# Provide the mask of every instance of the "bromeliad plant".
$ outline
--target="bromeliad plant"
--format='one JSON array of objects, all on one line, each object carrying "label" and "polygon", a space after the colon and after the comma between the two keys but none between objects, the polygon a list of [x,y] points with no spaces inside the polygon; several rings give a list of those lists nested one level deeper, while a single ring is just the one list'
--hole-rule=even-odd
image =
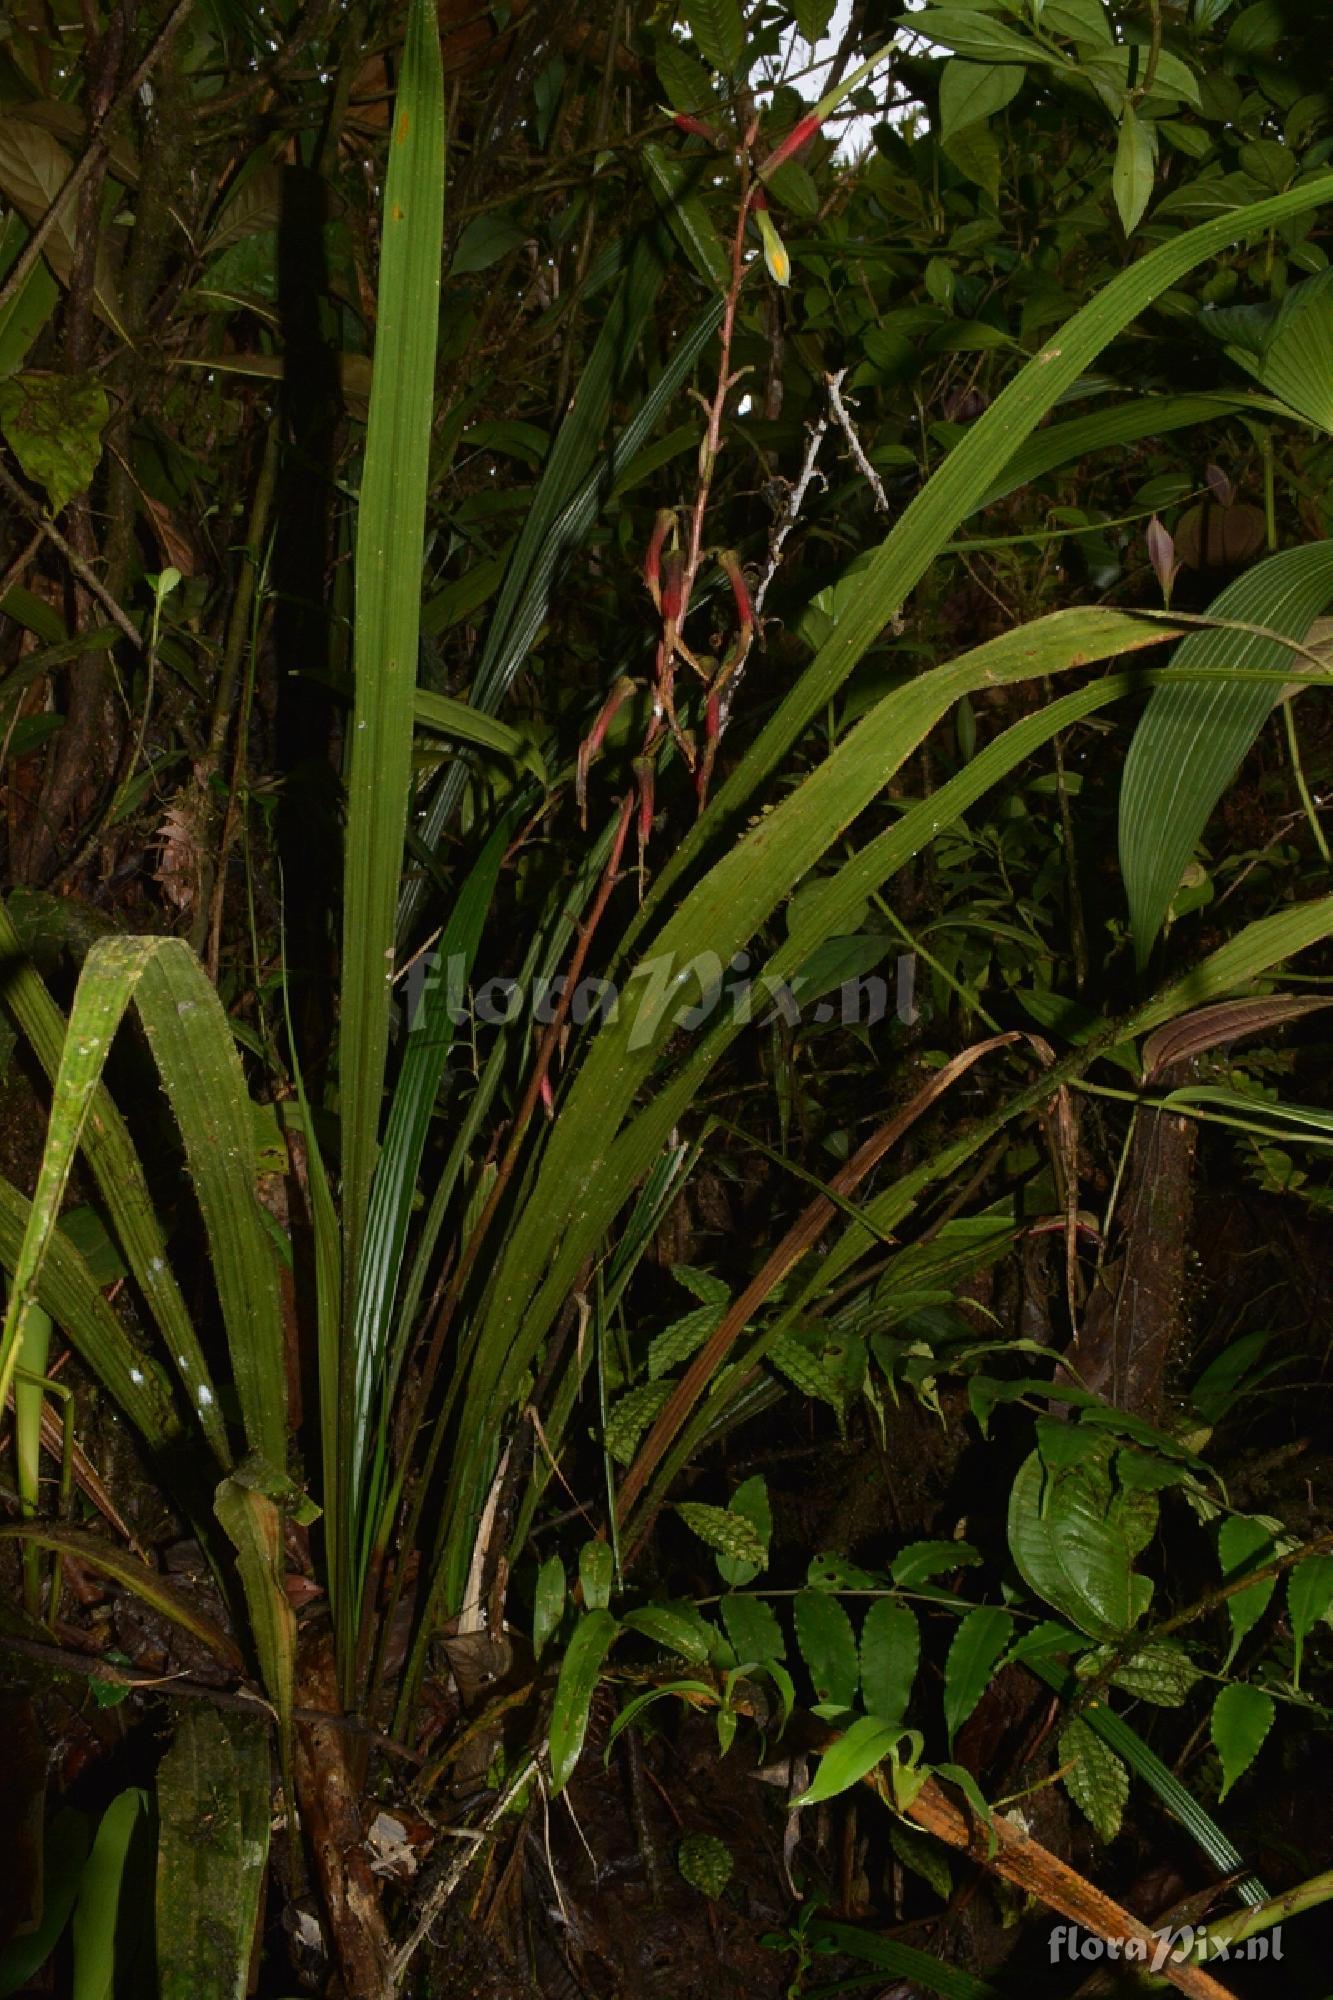
[{"label": "bromeliad plant", "polygon": [[[1074,723],[1152,686],[1124,789],[1123,858],[1143,963],[1200,826],[1276,699],[1313,672],[1300,644],[1333,593],[1327,544],[1274,557],[1218,602],[1208,628],[1101,608],[1059,611],[1002,634],[898,686],[757,818],[746,814],[965,521],[1035,448],[1037,428],[1111,341],[1169,287],[1232,243],[1310,214],[1333,196],[1327,172],[1170,238],[1129,266],[1046,342],[952,450],[880,544],[819,650],[617,932],[630,830],[650,835],[654,799],[643,767],[524,942],[521,990],[600,966],[619,980],[620,1008],[571,1037],[565,998],[547,1021],[508,1020],[496,1035],[439,1169],[422,1170],[456,1026],[449,982],[432,982],[394,1049],[395,977],[419,944],[429,878],[403,878],[405,841],[430,858],[467,787],[459,761],[420,799],[412,777],[416,735],[522,751],[496,713],[533,643],[561,556],[596,516],[600,441],[613,389],[663,280],[658,242],[636,241],[510,561],[466,707],[417,689],[421,565],[434,394],[445,148],[442,84],[433,9],[413,0],[388,153],[374,372],[356,538],[355,689],[349,729],[336,1105],[313,1103],[296,1048],[285,1124],[307,1197],[314,1258],[295,1267],[297,1335],[314,1352],[317,1405],[294,1433],[280,1272],[293,1250],[259,1204],[255,1110],[227,1016],[199,961],[177,938],[114,938],[90,950],[66,1021],[0,911],[5,1002],[52,1083],[50,1126],[33,1199],[0,1185],[0,1257],[13,1279],[0,1354],[0,1406],[47,1312],[137,1430],[245,1611],[291,1792],[299,1636],[282,1575],[288,1521],[313,1524],[342,1703],[382,1715],[396,1674],[392,1727],[408,1733],[434,1634],[501,1618],[506,1575],[600,1354],[581,1322],[624,1286],[688,1164],[674,1133],[745,1023],[731,1010],[678,1048],[674,1030],[810,872],[837,856],[815,907],[763,966],[760,979],[790,985],[879,889],[993,786]],[[623,1473],[609,1495],[606,1529],[619,1563],[588,1565],[551,1739],[556,1784],[573,1769],[596,1673],[619,1624],[609,1608],[683,1464],[745,1409],[744,1390],[768,1356],[804,1387],[817,1375],[801,1334],[811,1310],[900,1234],[927,1193],[968,1169],[995,1137],[1078,1081],[1100,1055],[1249,987],[1333,931],[1333,897],[1269,915],[1059,1058],[1040,1039],[1001,1034],[957,1057],[852,1156],[737,1297],[654,1377],[633,1421],[618,1420]],[[205,1236],[220,1345],[192,1314],[129,1130],[103,1079],[111,1048],[132,1006],[175,1119]],[[977,692],[1076,674],[1078,684],[1003,731],[931,797],[858,845],[857,823],[937,722]],[[636,451],[758,274],[745,231],[765,174],[746,179],[753,132],[740,135],[741,199],[731,264],[713,272],[719,293],[678,345],[619,445]],[[726,341],[684,554],[658,542],[659,692],[669,713],[673,658],[692,658],[685,629],[730,384]],[[542,798],[529,784],[487,825],[478,800],[476,854],[445,915],[439,956],[471,969],[506,860]],[[1002,1104],[908,1173],[883,1175],[903,1134],[980,1060],[1022,1064]],[[143,1305],[147,1334],[130,1336],[59,1217],[80,1157]],[[969,1626],[955,1710],[1010,1632]],[[728,690],[714,682],[699,767],[703,800]],[[162,1581],[126,1556],[116,1574],[184,1618]],[[98,1559],[94,1538],[35,1523],[27,1538]],[[664,194],[673,229],[694,230],[690,198],[668,171]],[[401,1674],[386,1643],[398,1607],[409,1609],[412,1636]],[[734,1610],[736,1650],[753,1655],[759,1613]],[[906,1639],[883,1612],[861,1660]],[[745,583],[728,558],[741,637],[749,645]],[[509,1089],[516,1107],[494,1152],[485,1145]],[[1139,663],[1171,640],[1183,641],[1170,668]],[[785,276],[770,222],[763,236],[771,275]],[[338,1152],[326,1152],[324,1114],[337,1110]],[[546,1611],[565,1596],[546,1575]],[[832,1250],[812,1254],[840,1218]]]}]

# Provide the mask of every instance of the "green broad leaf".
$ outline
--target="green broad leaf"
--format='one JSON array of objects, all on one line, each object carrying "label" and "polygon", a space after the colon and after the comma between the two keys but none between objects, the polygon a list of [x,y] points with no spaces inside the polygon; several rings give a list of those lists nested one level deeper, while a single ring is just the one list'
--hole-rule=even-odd
[{"label": "green broad leaf", "polygon": [[651,1381],[640,1384],[619,1398],[608,1413],[604,1433],[606,1451],[619,1465],[628,1466],[632,1460],[640,1439],[670,1398],[674,1385],[671,1381]]},{"label": "green broad leaf", "polygon": [[[74,171],[75,161],[53,133],[36,119],[23,118],[8,107],[0,120],[0,192],[30,227],[38,226]],[[78,202],[71,200],[64,204],[43,246],[43,259],[62,286],[68,288],[74,276],[80,248],[77,233]],[[116,288],[113,232],[103,231],[96,246],[93,285],[94,304],[101,318],[127,343],[131,340],[122,320]]]},{"label": "green broad leaf", "polygon": [[690,1663],[701,1664],[710,1658],[717,1639],[716,1629],[691,1605],[646,1605],[624,1615],[622,1626],[677,1654]]},{"label": "green broad leaf", "polygon": [[920,1631],[917,1618],[911,1607],[883,1597],[871,1605],[862,1624],[859,1653],[862,1700],[868,1712],[879,1719],[901,1723],[910,1699],[920,1658]]},{"label": "green broad leaf", "polygon": [[767,1565],[767,1555],[772,1533],[772,1517],[767,1485],[762,1475],[756,1474],[744,1481],[731,1496],[730,1511],[749,1521],[763,1542],[766,1561],[761,1565],[721,1553],[717,1557],[717,1566],[722,1580],[733,1588],[744,1587]]},{"label": "green broad leaf", "polygon": [[106,391],[94,376],[19,373],[0,380],[0,429],[26,476],[46,489],[53,514],[59,514],[71,499],[88,489],[102,455],[101,434],[109,418],[110,406]]},{"label": "green broad leaf", "polygon": [[899,1588],[910,1589],[937,1576],[954,1574],[960,1567],[975,1566],[981,1562],[981,1555],[970,1543],[958,1541],[925,1541],[913,1542],[904,1547],[892,1561],[889,1571]]},{"label": "green broad leaf", "polygon": [[1076,1466],[1048,1479],[1035,1451],[1020,1469],[1010,1494],[1009,1545],[1017,1567],[1030,1587],[1073,1626],[1097,1639],[1117,1638],[1130,1628],[1135,1614],[1130,1551],[1124,1536],[1116,1533],[1107,1521],[1112,1497],[1109,1481],[1087,1466]]},{"label": "green broad leaf", "polygon": [[675,110],[686,113],[698,112],[711,103],[715,96],[714,80],[711,71],[693,55],[669,29],[658,29],[654,39],[654,64],[668,102]]},{"label": "green broad leaf", "polygon": [[520,249],[529,238],[529,232],[501,214],[477,216],[466,225],[460,234],[448,267],[448,276],[452,278],[478,273],[491,268],[503,258]]},{"label": "green broad leaf", "polygon": [[744,25],[739,0],[690,0],[684,10],[689,29],[701,53],[715,69],[730,77],[739,66],[744,44]]},{"label": "green broad leaf", "polygon": [[827,32],[834,13],[836,0],[792,0],[792,12],[799,32],[804,40],[813,46],[819,43]]},{"label": "green broad leaf", "polygon": [[591,1610],[606,1608],[609,1603],[614,1576],[614,1555],[609,1542],[594,1538],[584,1544],[579,1553],[579,1576],[585,1608]]},{"label": "green broad leaf", "polygon": [[725,292],[730,281],[730,257],[701,197],[691,190],[706,182],[705,175],[692,155],[688,161],[669,154],[653,143],[646,143],[639,149],[645,177],[675,240],[701,277],[720,292]]},{"label": "green broad leaf", "polygon": [[884,1761],[903,1733],[901,1725],[875,1716],[863,1715],[856,1718],[832,1747],[822,1755],[815,1777],[805,1791],[790,1801],[791,1809],[796,1810],[836,1796],[849,1789]]},{"label": "green broad leaf", "polygon": [[1055,64],[1057,59],[1037,42],[1006,26],[993,16],[963,7],[939,6],[896,17],[895,25],[907,29],[951,50],[956,54],[978,62]]},{"label": "green broad leaf", "polygon": [[973,1712],[992,1677],[994,1668],[1007,1647],[1013,1628],[1013,1618],[999,1607],[982,1606],[968,1613],[959,1626],[951,1643],[946,1663],[944,1693],[944,1715],[950,1743],[961,1726]]},{"label": "green broad leaf", "polygon": [[271,1475],[249,1460],[217,1485],[213,1511],[234,1549],[254,1645],[266,1691],[276,1713],[283,1784],[289,1811],[293,1809],[292,1731],[296,1664],[296,1618],[285,1588],[284,1516],[281,1507],[266,1487]]},{"label": "green broad leaf", "polygon": [[721,1599],[721,1612],[726,1631],[739,1662],[781,1661],[785,1656],[786,1648],[780,1625],[772,1606],[766,1600],[732,1591]]},{"label": "green broad leaf", "polygon": [[[357,519],[353,710],[349,724],[339,1051],[345,1296],[353,1307],[376,1156],[387,1053],[396,910],[412,769],[425,513],[431,442],[442,247],[445,156],[443,89],[438,26],[430,0],[410,0],[385,184],[373,378]],[[365,1412],[349,1397],[349,1433]],[[355,1380],[356,1356],[347,1355],[346,1373]]]},{"label": "green broad leaf", "polygon": [[585,1739],[591,1702],[607,1654],[620,1630],[618,1622],[606,1608],[586,1613],[575,1628],[561,1664],[551,1715],[549,1742],[553,1796],[563,1790],[577,1764]]},{"label": "green broad leaf", "polygon": [[237,1645],[225,1629],[139,1557],[90,1531],[37,1522],[0,1526],[0,1540],[14,1539],[60,1554],[66,1554],[111,1580],[206,1647],[224,1666],[239,1674],[244,1663]]},{"label": "green broad leaf", "polygon": [[1114,46],[1114,35],[1102,0],[1046,0],[1041,9],[1040,24],[1042,33],[1076,42]]},{"label": "green broad leaf", "polygon": [[[31,269],[15,296],[0,308],[0,377],[11,375],[22,366],[38,336],[53,315],[60,298],[59,289],[45,262],[40,259]],[[0,227],[0,273],[6,274],[15,257],[27,241],[29,232],[18,213],[12,213]]]},{"label": "green broad leaf", "polygon": [[1120,1757],[1080,1718],[1075,1718],[1060,1732],[1058,1754],[1066,1790],[1104,1841],[1112,1841],[1119,1835],[1129,1792],[1129,1773]]},{"label": "green broad leaf", "polygon": [[809,1589],[798,1592],[793,1602],[797,1641],[819,1703],[849,1709],[855,1700],[859,1676],[859,1662],[855,1635],[847,1613],[837,1598],[823,1592]]},{"label": "green broad leaf", "polygon": [[704,1503],[684,1502],[678,1504],[675,1510],[690,1529],[711,1548],[720,1554],[755,1566],[756,1573],[767,1565],[767,1546],[758,1529],[746,1516],[730,1509]]},{"label": "green broad leaf", "polygon": [[81,1876],[71,1927],[73,1962],[70,2000],[115,2000],[118,1968],[122,1981],[131,1958],[130,1941],[138,1942],[142,1934],[141,1876],[150,1856],[153,1803],[149,1792],[133,1787],[120,1793],[105,1810]]},{"label": "green broad leaf", "polygon": [[1224,1687],[1214,1704],[1210,1721],[1210,1732],[1222,1764],[1223,1783],[1219,1798],[1219,1804],[1254,1762],[1271,1727],[1275,1714],[1275,1703],[1271,1695],[1244,1682]]},{"label": "green broad leaf", "polygon": [[[1230,1582],[1272,1560],[1276,1552],[1273,1524],[1258,1517],[1229,1516],[1221,1524],[1218,1535],[1218,1555],[1224,1581]],[[1228,1671],[1244,1639],[1264,1615],[1277,1587],[1277,1578],[1269,1575],[1248,1588],[1234,1593],[1225,1600],[1231,1636],[1221,1671]]]},{"label": "green broad leaf", "polygon": [[1001,169],[1001,156],[998,142],[986,122],[974,122],[955,130],[942,140],[942,149],[948,158],[968,180],[985,190],[993,200],[998,200]]},{"label": "green broad leaf", "polygon": [[[1280,693],[1280,684],[1238,680],[1167,685],[1153,691],[1131,744],[1122,778],[1119,824],[1120,858],[1139,965],[1145,964],[1196,845],[1213,810],[1261,730]],[[1333,541],[1285,550],[1258,563],[1220,593],[1208,609],[1211,617],[1244,621],[1300,641],[1333,598]],[[1174,651],[1174,668],[1284,669],[1297,661],[1289,648],[1255,633],[1218,630],[1192,632]]]},{"label": "green broad leaf", "polygon": [[1126,103],[1120,117],[1119,131],[1112,177],[1112,188],[1118,214],[1127,237],[1133,235],[1146,210],[1154,189],[1157,152],[1157,137],[1154,125]]},{"label": "green broad leaf", "polygon": [[538,1661],[561,1622],[566,1600],[566,1580],[563,1562],[558,1555],[552,1555],[539,1566],[534,1597],[533,1620],[533,1654]]},{"label": "green broad leaf", "polygon": [[683,1879],[712,1899],[719,1897],[725,1889],[733,1872],[733,1859],[730,1849],[718,1837],[705,1833],[694,1833],[681,1840],[677,1855],[678,1866]]},{"label": "green broad leaf", "polygon": [[1026,79],[1024,69],[1014,64],[978,64],[955,58],[946,63],[940,77],[940,96],[941,136],[946,141],[966,128],[986,120],[1003,109],[1018,95]]},{"label": "green broad leaf", "polygon": [[172,1745],[158,1768],[156,1784],[159,1825],[157,1869],[157,1951],[159,2000],[237,2000],[246,1993],[268,1857],[271,1815],[269,1738],[262,1718],[227,1715],[199,1703],[180,1706]]},{"label": "green broad leaf", "polygon": [[1287,1578],[1287,1602],[1294,1643],[1293,1683],[1299,1688],[1305,1641],[1315,1624],[1324,1619],[1333,1603],[1333,1554],[1306,1559],[1294,1567]]},{"label": "green broad leaf", "polygon": [[953,1894],[953,1879],[948,1857],[948,1849],[938,1840],[916,1827],[895,1818],[889,1824],[889,1840],[895,1856],[903,1866],[923,1879],[946,1904]]}]

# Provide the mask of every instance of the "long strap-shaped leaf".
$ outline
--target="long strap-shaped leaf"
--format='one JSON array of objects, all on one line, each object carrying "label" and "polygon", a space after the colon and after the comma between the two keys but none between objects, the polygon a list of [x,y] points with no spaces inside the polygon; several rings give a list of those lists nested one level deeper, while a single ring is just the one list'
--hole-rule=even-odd
[{"label": "long strap-shaped leaf", "polygon": [[[1281,683],[1237,679],[1164,685],[1154,690],[1131,743],[1122,778],[1119,833],[1120,855],[1139,967],[1145,965],[1194,848],[1220,796],[1236,772],[1280,695]],[[1223,590],[1210,607],[1211,615],[1256,623],[1300,641],[1333,597],[1333,540],[1272,555]],[[1178,667],[1272,669],[1293,663],[1290,650],[1278,639],[1217,629],[1192,632],[1178,647],[1173,663]]]},{"label": "long strap-shaped leaf", "polygon": [[825,706],[866,650],[887,625],[961,523],[976,507],[1041,420],[1104,348],[1162,292],[1218,250],[1333,199],[1333,173],[1324,172],[1275,197],[1209,221],[1159,247],[1118,275],[1054,335],[969,430],[906,510],[858,580],[858,591],[824,646],[663,871],[645,907],[644,920],[769,773]]},{"label": "long strap-shaped leaf", "polygon": [[387,1051],[396,905],[412,773],[412,740],[442,245],[445,149],[442,77],[435,12],[426,0],[411,0],[386,178],[374,372],[357,526],[354,654],[355,694],[351,726],[345,864],[339,1070],[342,1139],[345,1302],[351,1304],[373,1169]]},{"label": "long strap-shaped leaf", "polygon": [[[116,1031],[127,1007],[134,1000],[179,1129],[203,1220],[248,1444],[269,1467],[283,1471],[286,1451],[286,1392],[275,1256],[255,1198],[257,1166],[251,1105],[227,1019],[213,987],[183,939],[114,937],[93,945],[78,982],[56,1081],[43,1158],[23,1240],[14,1267],[11,1303],[0,1339],[0,1408],[6,1397],[26,1319],[38,1300],[40,1273],[53,1243],[60,1204]],[[192,1386],[192,1402],[201,1417],[212,1403],[212,1389],[203,1381]]]},{"label": "long strap-shaped leaf", "polygon": [[[204,1355],[166,1253],[165,1242],[133,1142],[109,1093],[99,1084],[82,1135],[83,1150],[129,1268],[158,1325],[168,1354],[197,1408],[202,1429],[221,1468],[230,1468],[231,1456]],[[65,1043],[67,1022],[25,953],[5,905],[0,901],[0,968],[3,978],[3,998],[49,1079],[54,1083]],[[147,1407],[138,1413],[124,1399],[125,1382],[116,1389],[105,1374],[103,1380],[141,1426]],[[72,1337],[76,1328],[53,1306],[53,1314]],[[208,1391],[209,1399],[199,1406],[200,1391]]]}]

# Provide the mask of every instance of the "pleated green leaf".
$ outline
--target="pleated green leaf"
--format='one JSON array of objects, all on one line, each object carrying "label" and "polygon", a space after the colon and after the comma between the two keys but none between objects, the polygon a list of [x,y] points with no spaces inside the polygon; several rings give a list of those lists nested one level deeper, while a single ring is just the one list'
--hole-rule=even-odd
[{"label": "pleated green leaf", "polygon": [[0,1527],[0,1539],[16,1539],[59,1554],[68,1554],[87,1567],[97,1571],[191,1635],[227,1667],[238,1672],[244,1662],[232,1637],[213,1619],[158,1572],[119,1545],[86,1530],[43,1523],[30,1523]]},{"label": "pleated green leaf", "polygon": [[411,0],[392,130],[384,201],[375,360],[357,524],[354,652],[355,690],[350,732],[345,860],[339,1072],[342,1142],[344,1255],[350,1301],[370,1193],[388,1044],[395,915],[411,780],[424,532],[432,419],[442,244],[445,155],[443,92],[437,23],[429,0]]},{"label": "pleated green leaf", "polygon": [[[27,1316],[39,1299],[40,1274],[52,1248],[60,1203],[117,1028],[131,1000],[135,1002],[179,1130],[206,1231],[236,1389],[250,1449],[280,1471],[286,1456],[286,1388],[274,1249],[262,1222],[255,1191],[257,1169],[252,1111],[232,1036],[218,996],[185,942],[177,939],[112,937],[92,946],[78,983],[57,1076],[41,1170],[14,1272],[11,1302],[0,1343],[0,1405],[6,1394]],[[205,1417],[215,1401],[208,1379],[190,1380],[186,1356],[175,1356],[197,1415]]]},{"label": "pleated green leaf", "polygon": [[[222,1469],[231,1465],[231,1454],[203,1352],[166,1253],[166,1247],[141,1164],[124,1123],[106,1088],[98,1083],[81,1135],[82,1149],[132,1275],[159,1328],[168,1358],[184,1383],[210,1447]],[[0,973],[3,977],[3,998],[48,1078],[54,1083],[65,1046],[67,1022],[25,953],[7,909],[0,902]],[[70,1272],[69,1284],[79,1289],[81,1302],[70,1318],[54,1303],[49,1309],[151,1443],[157,1441],[163,1412],[152,1413],[129,1372],[134,1360],[122,1338],[122,1364],[109,1374],[95,1353],[108,1354],[105,1312],[99,1315],[56,1240],[43,1282],[64,1283],[60,1271]],[[0,1198],[0,1232],[7,1226],[6,1203]],[[5,1261],[12,1270],[13,1258],[6,1248]]]},{"label": "pleated green leaf", "polygon": [[[1153,692],[1131,744],[1122,780],[1120,808],[1120,856],[1139,966],[1145,964],[1196,845],[1220,796],[1235,774],[1275,704],[1281,683],[1239,679],[1161,686]],[[1333,540],[1281,552],[1257,564],[1215,598],[1209,614],[1264,626],[1299,641],[1333,598]],[[1172,661],[1178,668],[1280,669],[1302,664],[1280,640],[1247,633],[1201,628],[1179,645]]]}]

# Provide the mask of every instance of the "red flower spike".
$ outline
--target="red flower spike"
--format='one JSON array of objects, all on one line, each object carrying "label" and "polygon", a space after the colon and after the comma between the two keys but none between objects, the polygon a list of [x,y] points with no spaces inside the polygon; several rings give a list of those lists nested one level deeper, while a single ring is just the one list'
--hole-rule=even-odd
[{"label": "red flower spike", "polygon": [[684,555],[679,550],[668,553],[662,573],[660,605],[663,617],[669,627],[674,629],[681,616],[684,573]]},{"label": "red flower spike", "polygon": [[805,148],[820,133],[822,121],[817,114],[810,114],[798,122],[762,164],[759,171],[765,177],[777,170],[781,165]]},{"label": "red flower spike", "polygon": [[656,608],[661,610],[660,579],[660,565],[662,551],[667,534],[674,525],[675,515],[672,509],[663,509],[658,512],[645,556],[643,572],[645,584]]},{"label": "red flower spike", "polygon": [[700,137],[714,144],[720,143],[718,134],[703,121],[689,114],[681,112],[671,112],[672,121],[677,128],[688,134]]},{"label": "red flower spike", "polygon": [[630,678],[623,676],[617,680],[598,714],[587,737],[580,743],[577,754],[575,787],[581,822],[586,825],[586,798],[587,778],[590,767],[601,750],[608,728],[625,700],[636,691],[636,683]]},{"label": "red flower spike", "polygon": [[738,617],[743,633],[747,635],[753,628],[753,612],[748,589],[737,555],[733,550],[719,551],[718,560],[730,579]]}]

